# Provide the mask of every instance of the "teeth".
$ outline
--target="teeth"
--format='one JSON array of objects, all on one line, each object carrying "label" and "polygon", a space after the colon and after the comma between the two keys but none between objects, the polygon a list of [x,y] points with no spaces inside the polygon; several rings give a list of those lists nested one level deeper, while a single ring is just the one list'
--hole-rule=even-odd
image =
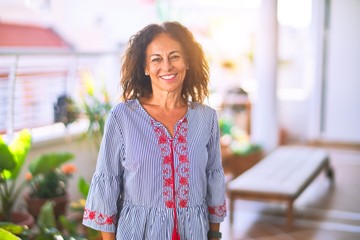
[{"label": "teeth", "polygon": [[175,77],[175,75],[165,75],[160,77],[164,79],[167,80],[171,79]]}]

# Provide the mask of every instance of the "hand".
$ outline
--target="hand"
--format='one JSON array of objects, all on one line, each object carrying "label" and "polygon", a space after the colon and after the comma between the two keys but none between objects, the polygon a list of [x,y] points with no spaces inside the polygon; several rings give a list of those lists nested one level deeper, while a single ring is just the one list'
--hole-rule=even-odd
[{"label": "hand", "polygon": [[102,238],[104,240],[115,240],[115,234],[113,233],[105,232],[101,232]]}]

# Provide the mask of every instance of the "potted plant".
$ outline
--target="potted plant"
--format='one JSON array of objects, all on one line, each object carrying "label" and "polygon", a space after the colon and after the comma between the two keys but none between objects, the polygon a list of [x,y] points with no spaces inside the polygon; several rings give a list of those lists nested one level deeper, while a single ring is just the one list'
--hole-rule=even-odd
[{"label": "potted plant", "polygon": [[93,140],[97,151],[100,145],[101,139],[103,135],[104,131],[105,122],[108,114],[112,107],[109,95],[105,87],[101,87],[99,91],[95,91],[95,81],[92,75],[89,71],[83,71],[81,74],[85,87],[84,92],[82,96],[82,104],[80,108],[82,108],[84,112],[85,116],[89,121],[89,124],[87,132],[87,136]]},{"label": "potted plant", "polygon": [[260,146],[256,144],[250,142],[249,135],[242,129],[235,124],[228,120],[222,119],[220,117],[219,124],[220,132],[221,136],[220,140],[221,144],[222,161],[222,165],[226,174],[230,174],[235,177],[241,174],[253,166],[261,160],[263,156],[263,154]]},{"label": "potted plant", "polygon": [[[2,136],[0,136],[0,197],[1,201],[0,218],[2,221],[6,221],[21,222],[20,219],[23,218],[23,220],[29,220],[25,224],[31,225],[34,220],[31,215],[25,213],[15,212],[13,208],[19,195],[27,184],[24,182],[17,186],[17,180],[25,162],[25,160],[31,146],[31,133],[27,130],[20,131],[9,145],[3,140]],[[15,219],[15,217],[20,218],[19,219]]]},{"label": "potted plant", "polygon": [[71,164],[64,164],[74,159],[74,154],[67,152],[57,152],[53,153],[48,153],[40,156],[29,164],[29,172],[26,177],[31,190],[30,192],[25,194],[24,197],[29,211],[36,219],[41,208],[46,202],[50,200],[55,202],[54,210],[57,217],[61,215],[65,214],[68,201],[68,195],[67,188],[69,179],[76,170],[75,166]]},{"label": "potted plant", "polygon": [[69,96],[65,94],[64,95],[60,95],[57,99],[57,101],[54,105],[54,121],[57,122],[61,122],[66,126],[74,122],[78,119],[80,112],[80,111],[77,105],[73,99]]}]

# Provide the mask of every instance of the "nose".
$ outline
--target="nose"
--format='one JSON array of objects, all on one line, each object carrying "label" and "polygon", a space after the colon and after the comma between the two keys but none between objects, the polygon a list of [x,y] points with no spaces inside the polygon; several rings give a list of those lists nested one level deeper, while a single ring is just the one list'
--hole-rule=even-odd
[{"label": "nose", "polygon": [[167,72],[168,71],[172,70],[173,66],[171,61],[169,60],[171,59],[165,59],[164,62],[164,68]]}]

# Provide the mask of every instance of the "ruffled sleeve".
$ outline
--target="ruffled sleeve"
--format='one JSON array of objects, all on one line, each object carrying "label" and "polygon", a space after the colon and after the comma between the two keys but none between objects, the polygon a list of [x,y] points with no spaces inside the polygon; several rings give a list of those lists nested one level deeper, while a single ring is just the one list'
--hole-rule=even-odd
[{"label": "ruffled sleeve", "polygon": [[213,123],[211,135],[210,140],[207,146],[208,148],[209,157],[207,167],[207,192],[206,201],[208,206],[209,218],[209,222],[214,223],[218,223],[223,221],[226,215],[226,204],[225,187],[225,183],[224,172],[222,167],[220,145],[220,132],[216,113],[214,110],[213,117]]},{"label": "ruffled sleeve", "polygon": [[88,194],[84,211],[83,222],[84,225],[97,230],[107,232],[116,232],[116,224],[122,187],[122,182],[123,168],[121,163],[124,157],[124,142],[120,124],[117,120],[115,113],[110,112],[108,119],[105,126],[105,130],[98,156],[96,170],[91,181],[90,189]]}]

